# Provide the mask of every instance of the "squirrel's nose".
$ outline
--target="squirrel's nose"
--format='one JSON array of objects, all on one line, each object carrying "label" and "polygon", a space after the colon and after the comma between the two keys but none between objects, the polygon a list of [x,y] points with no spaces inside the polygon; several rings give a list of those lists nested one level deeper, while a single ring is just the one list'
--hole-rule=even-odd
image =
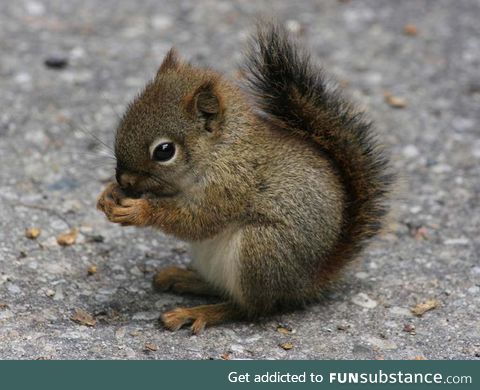
[{"label": "squirrel's nose", "polygon": [[116,175],[116,179],[121,188],[125,188],[123,189],[135,187],[137,180],[136,176],[128,173],[117,173]]}]

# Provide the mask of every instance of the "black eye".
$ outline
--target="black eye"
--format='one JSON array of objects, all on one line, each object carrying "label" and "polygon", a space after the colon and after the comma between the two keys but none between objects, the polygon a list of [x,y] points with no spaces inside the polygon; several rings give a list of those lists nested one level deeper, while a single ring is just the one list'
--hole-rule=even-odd
[{"label": "black eye", "polygon": [[152,159],[156,161],[163,162],[167,161],[173,158],[175,154],[175,147],[174,143],[170,142],[164,142],[166,143],[161,143],[155,147],[155,148],[152,155]]}]

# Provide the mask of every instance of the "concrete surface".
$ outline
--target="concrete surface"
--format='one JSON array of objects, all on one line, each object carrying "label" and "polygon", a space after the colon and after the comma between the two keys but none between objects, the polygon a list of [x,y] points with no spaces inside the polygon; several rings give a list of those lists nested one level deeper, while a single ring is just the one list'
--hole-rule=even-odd
[{"label": "concrete surface", "polygon": [[[480,2],[472,0],[342,1],[170,1],[32,0],[0,3],[0,359],[218,359],[222,358],[261,359],[366,359],[477,359],[480,355],[480,266],[479,261],[480,195]],[[254,16],[273,11],[300,37],[355,101],[369,111],[404,178],[403,193],[397,202],[397,216],[392,223],[393,233],[382,235],[325,301],[304,311],[269,318],[257,324],[237,323],[210,329],[200,336],[192,336],[187,328],[175,333],[162,330],[157,321],[160,312],[174,306],[199,304],[203,299],[153,293],[150,282],[155,267],[189,261],[184,244],[154,231],[126,229],[107,223],[94,207],[97,194],[112,174],[112,162],[84,131],[90,131],[110,144],[116,123],[125,105],[154,73],[167,49],[174,43],[187,59],[233,74]],[[54,237],[72,228],[81,229],[76,245],[59,248]],[[76,309],[84,309],[97,319],[92,328],[70,320]],[[438,307],[416,318],[409,308],[431,299],[438,300]],[[406,108],[393,108],[383,100],[385,91],[406,100]],[[68,65],[62,69],[46,68],[45,59],[68,59]],[[42,233],[35,241],[25,237],[24,229],[38,226]],[[405,24],[417,26],[417,35],[404,34]],[[294,330],[288,334],[277,331],[279,322]],[[287,351],[278,344],[291,341],[293,348]],[[92,264],[98,268],[93,276],[86,273]]]}]

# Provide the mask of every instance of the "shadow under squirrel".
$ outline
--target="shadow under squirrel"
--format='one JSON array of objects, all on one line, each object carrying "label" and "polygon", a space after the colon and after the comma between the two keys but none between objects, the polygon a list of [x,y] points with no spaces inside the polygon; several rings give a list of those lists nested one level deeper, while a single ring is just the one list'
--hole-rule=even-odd
[{"label": "shadow under squirrel", "polygon": [[99,198],[97,206],[111,221],[122,225],[152,226],[191,244],[192,262],[188,268],[168,267],[160,270],[153,280],[158,290],[220,296],[222,303],[170,310],[161,316],[164,325],[173,331],[189,323],[196,334],[206,327],[226,321],[255,318],[280,310],[295,309],[315,300],[346,264],[350,263],[381,228],[388,210],[388,196],[393,179],[386,156],[374,139],[369,122],[335,91],[327,89],[321,70],[312,65],[307,54],[297,48],[283,29],[273,24],[265,24],[253,37],[242,72],[247,89],[243,89],[216,72],[197,68],[180,60],[173,48],[166,56],[155,77],[129,106],[117,130],[115,143],[116,181],[109,184]]}]

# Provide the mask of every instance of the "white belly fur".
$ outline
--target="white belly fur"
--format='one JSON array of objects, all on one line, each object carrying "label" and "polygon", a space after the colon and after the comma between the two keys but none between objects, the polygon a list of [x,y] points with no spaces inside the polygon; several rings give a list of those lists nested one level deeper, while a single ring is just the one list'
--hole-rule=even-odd
[{"label": "white belly fur", "polygon": [[240,277],[239,262],[241,249],[242,231],[237,229],[228,229],[210,239],[192,242],[190,242],[193,260],[191,265],[202,277],[221,291],[225,292],[234,299],[238,301],[242,301],[242,296],[240,288]]}]

